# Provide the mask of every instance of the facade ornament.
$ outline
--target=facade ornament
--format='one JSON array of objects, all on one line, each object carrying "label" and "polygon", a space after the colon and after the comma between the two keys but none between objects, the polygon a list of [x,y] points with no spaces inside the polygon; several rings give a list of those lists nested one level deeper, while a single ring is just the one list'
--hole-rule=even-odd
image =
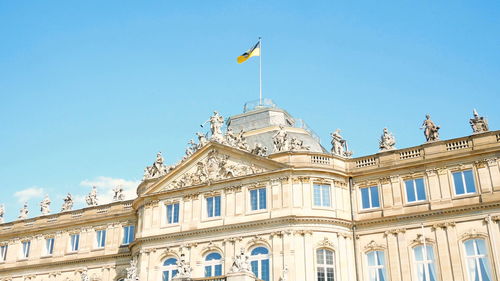
[{"label": "facade ornament", "polygon": [[125,281],[139,281],[138,270],[137,266],[138,260],[137,262],[137,257],[132,257],[134,258],[130,261],[130,265],[127,269],[126,267],[127,276],[125,279]]},{"label": "facade ornament", "polygon": [[147,166],[144,171],[144,175],[143,180],[151,179],[160,177],[168,173],[169,169],[164,165],[164,159],[161,152],[158,152],[157,155],[156,159],[152,166]]},{"label": "facade ornament", "polygon": [[90,281],[90,277],[88,275],[88,269],[86,268],[84,268],[81,273],[81,281]]},{"label": "facade ornament", "polygon": [[[424,236],[421,234],[417,234],[417,236],[412,242],[415,244],[424,244]],[[434,243],[435,242],[431,239],[427,237],[425,237],[425,243],[430,244]]]},{"label": "facade ornament", "polygon": [[185,255],[181,253],[179,261],[177,262],[177,266],[178,274],[174,277],[179,278],[190,278],[192,269],[189,265],[185,260]]},{"label": "facade ornament", "polygon": [[288,279],[288,268],[285,264],[283,271],[282,269],[281,275],[279,279],[279,281],[287,281]]},{"label": "facade ornament", "polygon": [[481,133],[489,131],[489,128],[487,119],[485,117],[479,116],[479,115],[475,108],[473,111],[473,115],[474,117],[470,119],[469,123],[470,123],[472,129],[474,134],[479,133]]},{"label": "facade ornament", "polygon": [[85,199],[88,206],[97,206],[98,204],[97,194],[97,190],[96,186],[93,186],[91,192],[87,195]]},{"label": "facade ornament", "polygon": [[224,118],[216,111],[214,111],[214,113],[204,124],[208,122],[210,122],[211,135],[210,140],[215,141],[220,143],[224,141],[221,129],[223,125],[224,121]]},{"label": "facade ornament", "polygon": [[259,156],[264,157],[267,155],[268,148],[260,143],[256,143],[254,147],[250,152],[255,155]]},{"label": "facade ornament", "polygon": [[188,143],[188,145],[185,151],[185,153],[184,160],[188,158],[195,153],[198,148],[198,144],[195,143],[193,139],[191,139]]},{"label": "facade ornament", "polygon": [[364,248],[364,249],[366,252],[374,250],[384,250],[385,248],[385,246],[381,244],[376,243],[374,240],[371,240]]},{"label": "facade ornament", "polygon": [[26,201],[23,206],[24,207],[20,209],[20,213],[18,217],[19,220],[22,220],[27,219],[29,210],[28,209],[28,204]]},{"label": "facade ornament", "polygon": [[485,233],[480,232],[475,229],[470,229],[470,230],[466,232],[461,235],[461,239],[464,240],[472,239],[477,238],[485,238],[489,236]]},{"label": "facade ornament", "polygon": [[341,130],[340,129],[336,129],[335,131],[330,134],[332,138],[331,142],[332,146],[331,153],[342,157],[348,157],[352,156],[352,152],[348,150],[348,147],[347,142],[340,134]]},{"label": "facade ornament", "polygon": [[321,247],[325,247],[334,248],[334,245],[332,241],[327,238],[329,237],[324,237],[324,239],[318,243],[318,246]]},{"label": "facade ornament", "polygon": [[380,151],[384,151],[391,150],[395,149],[396,140],[392,133],[390,133],[386,127],[385,129],[384,127],[383,132],[380,138],[379,145]]},{"label": "facade ornament", "polygon": [[40,208],[42,215],[48,215],[50,212],[50,207],[51,201],[48,195],[49,194],[47,194],[44,199],[40,202]]},{"label": "facade ornament", "polygon": [[197,132],[196,135],[198,138],[198,143],[197,148],[199,149],[206,145],[208,142],[208,141],[205,134],[201,133],[202,132]]},{"label": "facade ornament", "polygon": [[237,146],[238,136],[234,134],[232,128],[227,128],[226,132],[225,139],[226,144],[233,147]]},{"label": "facade ornament", "polygon": [[293,136],[290,140],[290,142],[289,146],[291,151],[306,151],[310,150],[310,148],[309,146],[305,146],[303,140],[299,140],[298,138],[294,137]]},{"label": "facade ornament", "polygon": [[278,132],[273,136],[274,152],[279,152],[288,151],[288,135],[286,131],[284,130],[284,126],[280,124]]},{"label": "facade ornament", "polygon": [[249,149],[249,147],[245,137],[244,134],[243,130],[241,130],[236,137],[236,140],[235,147],[242,150],[248,151]]},{"label": "facade ornament", "polygon": [[0,207],[0,224],[4,223],[4,220],[5,208],[3,204],[1,204]]},{"label": "facade ornament", "polygon": [[120,186],[118,186],[113,189],[113,202],[122,201],[124,200],[124,191],[122,187]]},{"label": "facade ornament", "polygon": [[240,253],[236,255],[233,259],[233,263],[230,272],[251,272],[250,269],[249,256],[245,254],[245,250],[242,246],[242,248],[240,248]]},{"label": "facade ornament", "polygon": [[427,114],[425,119],[422,125],[421,129],[424,129],[424,133],[427,142],[438,141],[439,139],[439,131],[440,127],[435,124],[430,118],[430,114]]},{"label": "facade ornament", "polygon": [[70,211],[72,210],[73,204],[73,199],[71,194],[69,192],[65,198],[64,197],[64,202],[61,209],[61,212]]}]

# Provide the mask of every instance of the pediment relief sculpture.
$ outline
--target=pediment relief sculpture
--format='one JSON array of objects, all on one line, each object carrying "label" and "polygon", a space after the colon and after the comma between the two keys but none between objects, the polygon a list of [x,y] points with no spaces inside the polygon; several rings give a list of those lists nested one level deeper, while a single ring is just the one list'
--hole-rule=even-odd
[{"label": "pediment relief sculpture", "polygon": [[373,240],[369,242],[364,248],[365,251],[379,250],[383,250],[385,249],[385,245],[379,244]]},{"label": "pediment relief sculpture", "polygon": [[161,152],[158,152],[157,155],[155,162],[150,166],[147,166],[144,171],[144,175],[143,180],[158,178],[165,175],[171,170],[172,170],[172,167],[167,167],[164,163],[164,159]]}]

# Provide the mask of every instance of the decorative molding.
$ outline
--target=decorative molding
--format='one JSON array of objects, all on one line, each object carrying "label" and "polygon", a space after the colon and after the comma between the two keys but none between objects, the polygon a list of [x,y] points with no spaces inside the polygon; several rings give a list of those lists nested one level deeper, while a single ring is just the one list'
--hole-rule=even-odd
[{"label": "decorative molding", "polygon": [[183,196],[183,200],[187,201],[192,200],[197,200],[199,197],[200,193],[198,192],[194,193],[187,194]]},{"label": "decorative molding", "polygon": [[406,229],[404,228],[394,228],[396,229],[392,229],[384,232],[384,236],[389,236],[390,234],[394,235],[398,235],[400,233],[405,233],[406,231]]},{"label": "decorative molding", "polygon": [[319,248],[323,248],[325,247],[335,249],[335,245],[334,245],[333,241],[329,240],[329,238],[328,237],[324,237],[321,241],[317,243],[317,247]]},{"label": "decorative molding", "polygon": [[304,236],[308,234],[312,234],[314,232],[311,230],[298,230],[294,231],[294,234],[299,235],[300,235]]},{"label": "decorative molding", "polygon": [[[410,243],[416,245],[420,244],[424,244],[423,234],[417,234],[417,237],[411,241],[413,243]],[[434,240],[428,237],[425,237],[425,242],[430,244],[434,244],[435,242]]]},{"label": "decorative molding", "polygon": [[488,236],[486,233],[480,232],[473,228],[466,232],[461,235],[460,238],[461,240],[465,240],[477,238],[487,238]]},{"label": "decorative molding", "polygon": [[432,225],[432,229],[435,230],[439,228],[444,229],[450,228],[451,227],[455,227],[456,225],[456,223],[452,221],[448,221],[450,222],[444,222],[436,223]]},{"label": "decorative molding", "polygon": [[376,243],[374,240],[371,240],[366,246],[365,244],[364,251],[367,252],[377,250],[382,250],[382,251],[386,249],[386,247],[385,245]]},{"label": "decorative molding", "polygon": [[391,178],[389,176],[385,177],[379,178],[379,182],[381,185],[386,184],[392,183],[391,182]]}]

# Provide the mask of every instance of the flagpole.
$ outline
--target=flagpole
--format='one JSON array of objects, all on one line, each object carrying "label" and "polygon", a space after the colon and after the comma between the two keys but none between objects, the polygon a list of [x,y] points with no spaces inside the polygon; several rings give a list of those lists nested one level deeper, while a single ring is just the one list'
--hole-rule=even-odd
[{"label": "flagpole", "polygon": [[259,61],[259,83],[260,88],[259,101],[259,105],[262,105],[262,41],[260,36],[259,39],[259,46],[260,50]]}]

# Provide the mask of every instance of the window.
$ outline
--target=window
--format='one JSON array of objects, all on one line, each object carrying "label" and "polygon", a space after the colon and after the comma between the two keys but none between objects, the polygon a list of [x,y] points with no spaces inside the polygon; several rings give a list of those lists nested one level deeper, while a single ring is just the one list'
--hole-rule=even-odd
[{"label": "window", "polygon": [[428,245],[424,248],[422,244],[421,246],[417,246],[413,248],[415,258],[415,262],[417,278],[418,281],[435,281],[437,280],[435,267],[434,262],[434,255],[432,246]]},{"label": "window", "polygon": [[106,230],[100,230],[96,231],[96,247],[99,248],[103,248],[105,247],[106,237]]},{"label": "window", "polygon": [[368,274],[368,280],[371,281],[387,281],[386,276],[384,264],[385,264],[384,259],[384,252],[382,251],[372,251],[368,253],[367,252]]},{"label": "window", "polygon": [[251,252],[250,260],[252,272],[259,278],[265,281],[269,281],[270,279],[269,268],[269,252],[267,248],[263,247],[256,247],[258,248],[254,248]]},{"label": "window", "polygon": [[362,209],[379,208],[380,206],[379,200],[378,187],[376,186],[370,186],[372,187],[361,188],[361,190]]},{"label": "window", "polygon": [[472,170],[463,170],[465,171],[461,171],[452,173],[455,189],[455,193],[456,195],[460,195],[474,193],[476,192]]},{"label": "window", "polygon": [[220,254],[218,253],[211,253],[206,256],[205,261],[205,277],[211,277],[218,276],[222,275],[222,258]]},{"label": "window", "polygon": [[169,281],[178,273],[177,266],[177,259],[175,258],[169,258],[165,260],[163,264],[162,275],[162,281]]},{"label": "window", "polygon": [[25,241],[23,242],[22,243],[22,254],[21,252],[22,258],[28,258],[30,253],[30,248],[31,242],[29,241]]},{"label": "window", "polygon": [[466,255],[467,270],[469,278],[468,281],[492,281],[491,273],[486,250],[485,240],[481,239],[472,239],[464,242],[465,251]]},{"label": "window", "polygon": [[314,198],[314,205],[317,206],[325,207],[329,207],[331,206],[330,185],[322,185],[316,184],[313,186],[314,192],[313,196]]},{"label": "window", "polygon": [[178,223],[179,221],[179,203],[173,203],[175,204],[170,204],[166,205],[167,219],[167,223],[170,224]]},{"label": "window", "polygon": [[124,226],[123,229],[123,238],[122,243],[123,245],[127,245],[134,241],[135,230],[135,226],[134,225],[130,225],[128,226]]},{"label": "window", "polygon": [[407,198],[407,202],[413,202],[426,200],[425,188],[423,178],[419,178],[415,179],[405,180],[406,192]]},{"label": "window", "polygon": [[335,270],[334,261],[334,252],[326,249],[318,249],[316,252],[317,275],[317,281],[334,281],[334,268]]},{"label": "window", "polygon": [[214,197],[210,197],[206,198],[207,204],[207,216],[209,217],[213,217],[220,216],[221,212],[220,208],[221,204],[221,196],[212,196]]},{"label": "window", "polygon": [[45,251],[46,255],[51,255],[53,254],[54,246],[54,238],[46,238],[45,241]]},{"label": "window", "polygon": [[70,250],[71,252],[75,252],[78,251],[79,247],[79,234],[72,234],[70,237]]},{"label": "window", "polygon": [[0,261],[5,261],[6,259],[8,247],[8,245],[3,245],[1,246],[0,247]]},{"label": "window", "polygon": [[265,209],[267,208],[266,203],[266,188],[261,188],[257,189],[254,189],[250,190],[251,211]]}]

